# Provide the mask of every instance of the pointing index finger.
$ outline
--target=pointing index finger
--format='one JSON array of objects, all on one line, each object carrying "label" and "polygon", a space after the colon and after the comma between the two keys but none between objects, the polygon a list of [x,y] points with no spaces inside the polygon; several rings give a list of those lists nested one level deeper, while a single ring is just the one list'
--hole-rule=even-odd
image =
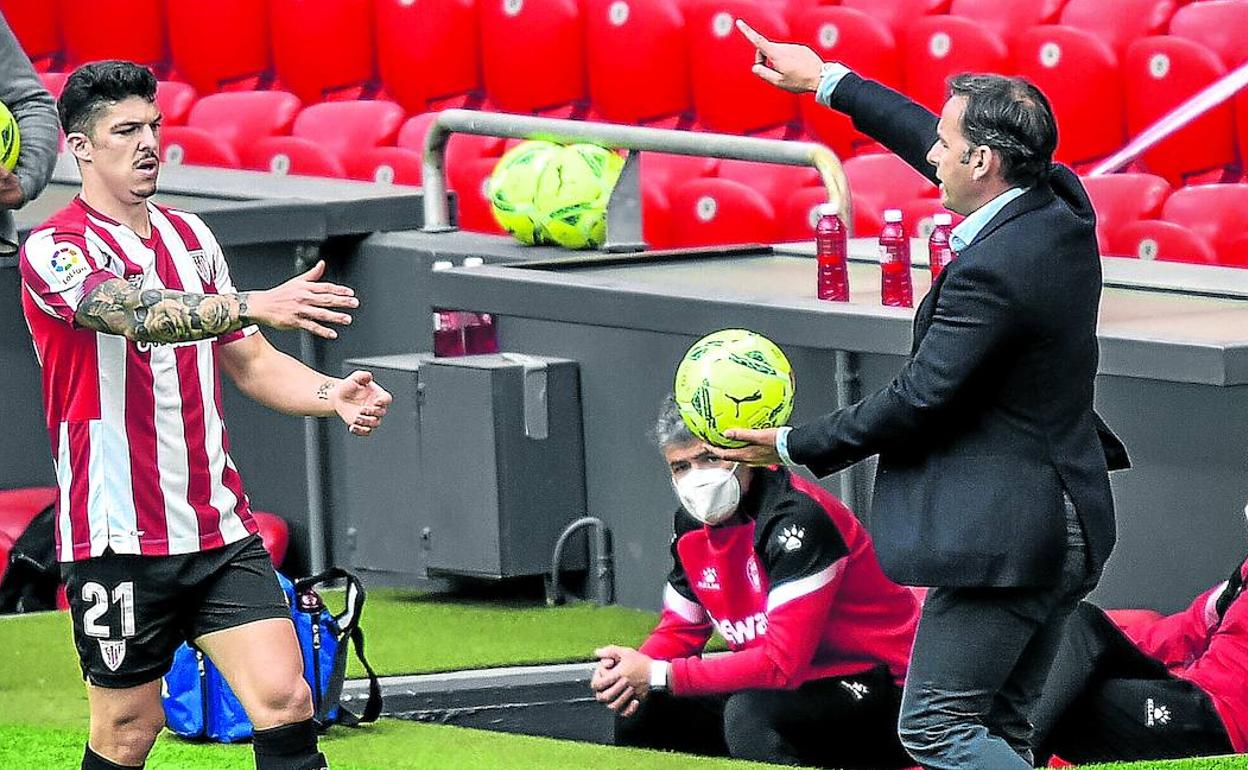
[{"label": "pointing index finger", "polygon": [[762,35],[756,31],[742,19],[737,18],[736,25],[738,29],[747,39],[752,44],[761,52],[766,53],[770,45],[770,41]]}]

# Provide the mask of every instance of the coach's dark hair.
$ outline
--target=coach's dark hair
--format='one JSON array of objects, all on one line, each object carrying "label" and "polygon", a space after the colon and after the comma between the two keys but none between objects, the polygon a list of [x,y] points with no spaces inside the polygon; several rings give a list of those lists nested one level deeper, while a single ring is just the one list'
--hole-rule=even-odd
[{"label": "coach's dark hair", "polygon": [[1037,87],[1022,78],[985,74],[961,74],[949,79],[950,96],[966,96],[967,104],[962,119],[962,133],[971,146],[988,146],[1001,155],[1003,177],[1007,183],[1017,186],[1028,186],[1047,179],[1057,141],[1057,128],[1049,101]]},{"label": "coach's dark hair", "polygon": [[67,135],[76,132],[89,134],[98,116],[107,106],[133,96],[138,96],[150,102],[154,101],[158,82],[150,69],[129,61],[111,60],[91,63],[79,67],[68,78],[58,102],[58,111],[62,128]]}]

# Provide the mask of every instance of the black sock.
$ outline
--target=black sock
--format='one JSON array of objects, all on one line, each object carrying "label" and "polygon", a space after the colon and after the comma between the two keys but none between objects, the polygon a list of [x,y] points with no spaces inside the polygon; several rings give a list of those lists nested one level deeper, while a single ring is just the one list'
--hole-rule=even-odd
[{"label": "black sock", "polygon": [[318,738],[316,726],[311,718],[301,722],[255,731],[252,738],[257,770],[329,770],[327,760],[318,750]]},{"label": "black sock", "polygon": [[141,770],[145,765],[133,766],[126,766],[117,764],[102,757],[93,751],[89,745],[85,749],[81,766],[81,770]]}]

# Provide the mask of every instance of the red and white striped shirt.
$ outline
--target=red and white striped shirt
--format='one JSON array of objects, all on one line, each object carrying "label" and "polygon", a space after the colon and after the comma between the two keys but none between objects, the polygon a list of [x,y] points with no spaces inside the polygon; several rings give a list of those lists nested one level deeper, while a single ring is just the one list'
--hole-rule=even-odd
[{"label": "red and white striped shirt", "polygon": [[42,370],[45,413],[59,486],[57,548],[60,561],[77,561],[100,555],[107,548],[118,554],[167,555],[191,553],[235,542],[256,531],[238,471],[230,457],[222,413],[216,347],[255,332],[255,326],[211,340],[165,345],[132,342],[121,336],[93,331],[77,324],[73,317],[82,298],[103,281],[121,277],[135,287],[205,293],[234,293],[224,256],[210,229],[196,216],[147,203],[153,228],[150,239],[97,212],[78,198],[30,233],[20,257],[23,308]]}]

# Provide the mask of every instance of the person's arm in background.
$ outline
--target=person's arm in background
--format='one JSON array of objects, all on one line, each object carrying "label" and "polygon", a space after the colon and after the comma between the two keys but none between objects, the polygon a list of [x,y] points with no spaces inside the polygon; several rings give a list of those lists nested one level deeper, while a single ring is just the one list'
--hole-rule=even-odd
[{"label": "person's arm in background", "polygon": [[760,78],[784,90],[796,93],[815,93],[820,102],[851,117],[856,128],[882,144],[936,184],[935,169],[925,158],[936,139],[937,115],[907,97],[882,85],[836,67],[825,73],[822,60],[812,49],[802,45],[770,41],[738,19],[737,27],[756,49],[756,62],[752,71]]},{"label": "person's arm in background", "polygon": [[0,165],[0,253],[10,253],[16,249],[16,232],[10,211],[19,208],[39,195],[51,178],[58,150],[59,124],[55,101],[43,85],[5,19],[0,15],[0,101],[8,107],[17,121],[21,144],[17,165],[12,173]]}]

